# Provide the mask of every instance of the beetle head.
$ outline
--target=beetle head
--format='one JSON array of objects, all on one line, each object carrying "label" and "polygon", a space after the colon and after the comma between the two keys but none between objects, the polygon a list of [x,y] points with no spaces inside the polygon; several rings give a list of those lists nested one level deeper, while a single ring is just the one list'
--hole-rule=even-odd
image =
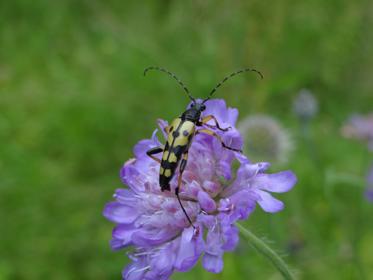
[{"label": "beetle head", "polygon": [[193,102],[190,107],[193,108],[195,108],[193,109],[201,112],[205,110],[206,109],[206,105],[201,102]]}]

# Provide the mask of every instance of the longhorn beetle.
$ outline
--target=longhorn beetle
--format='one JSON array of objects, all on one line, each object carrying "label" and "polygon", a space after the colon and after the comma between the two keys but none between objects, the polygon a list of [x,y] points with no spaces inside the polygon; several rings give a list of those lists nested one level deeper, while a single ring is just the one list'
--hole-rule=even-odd
[{"label": "longhorn beetle", "polygon": [[[197,101],[190,93],[188,89],[181,80],[169,71],[163,68],[151,66],[144,70],[144,77],[149,70],[157,70],[166,73],[176,80],[186,93],[192,102],[191,107],[171,122],[171,124],[164,129],[167,134],[167,141],[164,147],[156,147],[147,151],[147,155],[159,163],[160,165],[159,183],[162,191],[170,191],[170,182],[174,175],[176,169],[180,162],[178,182],[175,192],[181,208],[190,224],[194,227],[192,222],[182,204],[179,196],[182,180],[182,175],[186,167],[188,156],[188,151],[191,145],[194,136],[201,133],[207,134],[217,138],[221,143],[224,148],[241,153],[241,150],[229,147],[224,143],[220,135],[213,131],[206,128],[201,128],[197,130],[196,127],[208,127],[222,131],[226,131],[231,127],[225,128],[221,128],[215,116],[211,115],[206,116],[201,119],[201,114],[206,108],[205,102],[210,99],[217,89],[230,78],[238,74],[250,71],[256,72],[263,79],[262,74],[257,70],[247,68],[234,72],[227,76],[214,87],[208,96],[202,101]],[[162,159],[155,157],[155,155],[163,152]],[[208,124],[212,120],[216,125]]]}]

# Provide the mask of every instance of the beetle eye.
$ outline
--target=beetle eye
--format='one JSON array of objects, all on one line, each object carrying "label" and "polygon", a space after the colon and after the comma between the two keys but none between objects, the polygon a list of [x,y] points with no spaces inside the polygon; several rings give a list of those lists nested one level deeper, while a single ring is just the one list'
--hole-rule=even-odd
[{"label": "beetle eye", "polygon": [[203,104],[201,107],[201,109],[203,112],[206,108],[207,107]]},{"label": "beetle eye", "polygon": [[194,103],[193,104],[192,102],[191,107],[194,107]]}]

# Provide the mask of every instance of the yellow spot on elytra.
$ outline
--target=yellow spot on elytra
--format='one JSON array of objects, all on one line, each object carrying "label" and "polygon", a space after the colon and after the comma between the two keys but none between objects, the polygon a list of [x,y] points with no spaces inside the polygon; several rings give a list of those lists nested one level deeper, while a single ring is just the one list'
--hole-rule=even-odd
[{"label": "yellow spot on elytra", "polygon": [[169,153],[169,151],[164,151],[162,158],[163,160],[167,160]]},{"label": "yellow spot on elytra", "polygon": [[169,177],[171,176],[171,170],[170,169],[166,169],[164,172],[164,176]]},{"label": "yellow spot on elytra", "polygon": [[186,136],[182,133],[185,131],[189,132],[188,133],[188,135],[193,135],[195,131],[195,125],[193,122],[189,121],[185,121],[179,126],[178,131],[179,129],[179,136],[175,139],[174,146],[174,147],[179,146],[183,146],[188,145],[189,141],[188,136]]},{"label": "yellow spot on elytra", "polygon": [[176,138],[174,143],[174,147],[180,146],[184,146],[188,144],[188,138],[182,135],[180,135],[180,136]]},{"label": "yellow spot on elytra", "polygon": [[160,167],[160,174],[163,174],[164,172],[164,168],[162,167]]},{"label": "yellow spot on elytra", "polygon": [[177,162],[177,158],[175,154],[173,153],[171,153],[168,160],[170,162]]},{"label": "yellow spot on elytra", "polygon": [[172,129],[176,129],[179,125],[181,121],[181,119],[179,118],[177,118],[173,120],[170,126],[174,128]]}]

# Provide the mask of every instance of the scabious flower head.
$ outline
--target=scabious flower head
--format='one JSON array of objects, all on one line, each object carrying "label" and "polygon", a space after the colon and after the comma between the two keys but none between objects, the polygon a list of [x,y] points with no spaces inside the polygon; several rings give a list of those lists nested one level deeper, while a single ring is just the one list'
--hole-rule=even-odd
[{"label": "scabious flower head", "polygon": [[316,98],[310,90],[306,89],[301,89],[296,97],[293,102],[293,110],[296,115],[302,120],[306,120],[306,121],[311,119],[317,114],[318,110],[318,103]]},{"label": "scabious flower head", "polygon": [[[112,234],[111,247],[116,250],[131,246],[133,250],[129,255],[132,261],[122,272],[123,279],[137,280],[144,279],[168,279],[174,271],[189,271],[202,256],[202,266],[208,271],[218,274],[223,268],[223,253],[234,249],[239,241],[238,230],[235,225],[235,221],[247,219],[258,203],[265,212],[273,213],[283,209],[284,204],[270,194],[290,191],[296,181],[296,177],[290,170],[272,174],[265,173],[270,163],[251,163],[244,155],[223,148],[218,140],[212,136],[199,134],[194,139],[189,151],[188,162],[183,177],[183,182],[180,194],[183,205],[196,228],[190,225],[181,209],[174,192],[177,184],[178,171],[171,181],[171,192],[161,192],[159,185],[159,164],[146,155],[146,150],[161,145],[154,131],[152,138],[140,141],[134,148],[134,158],[127,161],[122,168],[120,175],[123,182],[129,188],[116,190],[114,197],[115,201],[108,203],[104,210],[104,216],[116,224]],[[227,108],[224,100],[211,100],[205,103],[207,108],[201,117],[212,114],[216,117],[222,127],[233,127],[227,132],[215,131],[220,134],[227,145],[234,148],[241,148],[243,141],[235,126],[238,113],[237,109]],[[235,159],[240,164],[237,171],[232,170],[232,163]],[[168,124],[160,119],[159,124],[162,130]]]},{"label": "scabious flower head", "polygon": [[371,113],[365,116],[357,114],[352,115],[346,122],[343,126],[342,129],[342,134],[347,138],[351,138],[361,140],[368,143],[368,147],[372,152],[373,150],[373,113]]},{"label": "scabious flower head", "polygon": [[237,127],[244,139],[244,150],[250,155],[250,159],[256,161],[268,161],[276,163],[286,163],[288,160],[290,152],[294,149],[294,145],[290,135],[278,122],[278,121],[271,117],[266,115],[251,115],[240,121]]},{"label": "scabious flower head", "polygon": [[367,186],[365,194],[366,198],[371,202],[373,202],[373,165],[372,165],[368,172],[368,174],[366,178]]}]

